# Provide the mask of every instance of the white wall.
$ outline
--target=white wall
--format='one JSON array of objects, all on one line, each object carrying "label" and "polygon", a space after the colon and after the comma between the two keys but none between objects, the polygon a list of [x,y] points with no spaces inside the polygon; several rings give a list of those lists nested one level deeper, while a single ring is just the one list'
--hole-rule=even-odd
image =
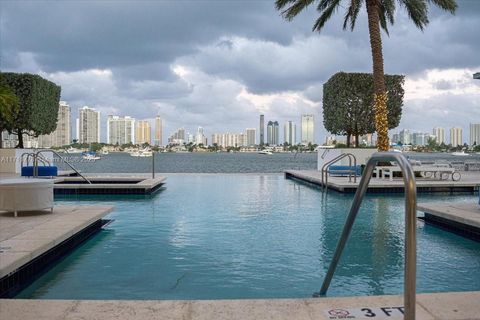
[{"label": "white wall", "polygon": [[[377,149],[371,148],[373,149],[359,148],[336,148],[332,149],[319,149],[318,152],[317,170],[321,170],[322,166],[327,162],[340,155],[346,153],[351,153],[356,157],[357,165],[365,165],[366,163],[373,153],[377,152]],[[337,165],[348,165],[349,163],[348,157],[344,157]]]}]

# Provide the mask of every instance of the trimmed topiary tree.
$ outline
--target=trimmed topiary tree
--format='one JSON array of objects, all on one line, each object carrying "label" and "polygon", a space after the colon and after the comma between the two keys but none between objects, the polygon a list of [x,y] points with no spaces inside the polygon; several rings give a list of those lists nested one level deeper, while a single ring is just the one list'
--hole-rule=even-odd
[{"label": "trimmed topiary tree", "polygon": [[[323,111],[324,125],[327,131],[334,134],[347,136],[347,146],[350,147],[350,136],[355,136],[356,145],[358,148],[359,136],[362,135],[376,132],[375,122],[374,99],[374,83],[372,74],[368,73],[351,73],[339,72],[332,76],[323,86]],[[385,80],[388,98],[387,109],[388,129],[392,129],[398,126],[401,119],[404,91],[403,87],[404,81],[404,75],[385,75]]]},{"label": "trimmed topiary tree", "polygon": [[23,134],[27,134],[37,136],[53,132],[56,128],[61,88],[54,83],[45,79],[38,75],[23,73],[2,73],[1,76],[3,80],[12,90],[19,99],[19,110],[15,115],[13,120],[8,130],[18,135],[19,142],[16,148],[23,148]]}]

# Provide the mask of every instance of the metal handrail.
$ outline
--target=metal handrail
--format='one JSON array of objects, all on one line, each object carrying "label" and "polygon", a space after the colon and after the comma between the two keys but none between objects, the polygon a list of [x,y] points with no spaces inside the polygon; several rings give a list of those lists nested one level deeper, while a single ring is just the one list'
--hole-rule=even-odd
[{"label": "metal handrail", "polygon": [[339,260],[349,235],[365,194],[374,169],[378,162],[389,161],[396,161],[399,166],[402,170],[405,189],[405,265],[404,304],[405,310],[404,319],[415,320],[416,284],[416,204],[416,184],[414,172],[408,160],[401,154],[394,152],[377,152],[371,157],[367,163],[356,193],[348,216],[332,260],[321,288],[319,295],[324,296],[327,291]]},{"label": "metal handrail", "polygon": [[[32,165],[33,165],[35,161],[34,160],[36,156],[34,152],[30,152],[32,153],[23,153],[21,156],[21,165],[23,168],[24,164],[24,160],[27,167],[30,163],[30,158],[32,161]],[[39,157],[39,163],[40,161],[43,165],[47,165],[49,166],[51,165],[49,161],[43,157]]]},{"label": "metal handrail", "polygon": [[[322,166],[321,173],[321,180],[324,190],[328,188],[327,184],[328,180],[328,168],[335,163],[339,161],[348,156],[349,158],[349,166],[351,169],[352,160],[353,158],[354,166],[354,172],[353,170],[354,181],[356,184],[356,158],[353,154],[349,153],[344,153],[327,162]],[[349,182],[351,182],[352,171],[349,174]],[[325,180],[324,178],[325,175]]]},{"label": "metal handrail", "polygon": [[40,154],[46,152],[51,152],[58,157],[65,163],[81,177],[88,183],[91,184],[91,181],[84,176],[74,167],[57,152],[55,150],[49,149],[43,149],[41,150],[36,152],[34,159],[35,160],[34,167],[34,176],[37,176],[38,174],[38,159]]}]

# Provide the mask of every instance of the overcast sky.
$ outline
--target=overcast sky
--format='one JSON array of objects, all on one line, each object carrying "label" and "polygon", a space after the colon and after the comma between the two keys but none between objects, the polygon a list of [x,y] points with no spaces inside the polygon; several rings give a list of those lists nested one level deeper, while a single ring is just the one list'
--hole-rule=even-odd
[{"label": "overcast sky", "polygon": [[[101,1],[55,2],[1,0],[0,5],[0,67],[2,71],[37,73],[62,86],[62,97],[72,108],[72,123],[80,106],[88,105],[101,111],[103,129],[108,114],[127,115],[140,119],[153,119],[158,113],[164,120],[164,138],[178,127],[184,127],[193,134],[198,126],[204,127],[209,141],[213,132],[241,132],[248,127],[258,127],[259,115],[263,113],[266,120],[279,120],[283,142],[283,122],[292,120],[299,124],[302,112],[316,115],[316,142],[323,142],[326,133],[323,127],[322,108],[322,86],[336,71],[371,72],[372,66],[365,10],[361,12],[354,32],[342,30],[342,9],[337,13],[321,34],[310,31],[317,12],[311,7],[292,22],[285,22],[274,8],[274,1]],[[433,127],[464,127],[464,137],[468,139],[468,126],[470,122],[480,123],[480,80],[472,80],[472,74],[480,70],[480,0],[457,0],[459,7],[455,16],[430,8],[430,25],[423,32],[415,28],[402,8],[397,9],[395,26],[390,28],[390,37],[383,33],[385,72],[406,75],[405,100],[400,128],[430,132]]]}]

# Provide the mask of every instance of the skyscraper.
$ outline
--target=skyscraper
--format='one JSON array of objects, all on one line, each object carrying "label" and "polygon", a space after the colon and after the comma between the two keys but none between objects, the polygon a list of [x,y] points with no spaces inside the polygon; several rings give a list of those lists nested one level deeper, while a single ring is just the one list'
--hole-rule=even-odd
[{"label": "skyscraper", "polygon": [[284,126],[284,142],[288,143],[290,145],[295,145],[296,143],[296,126],[294,122],[292,121],[287,121]]},{"label": "skyscraper", "polygon": [[57,120],[57,126],[55,131],[47,135],[43,135],[39,136],[38,147],[58,147],[67,145],[71,143],[71,129],[70,124],[71,118],[71,114],[69,105],[64,101],[60,101],[59,106]]},{"label": "skyscraper", "polygon": [[264,129],[265,124],[264,115],[260,115],[260,145],[263,145],[265,141],[264,140],[264,131],[265,127]]},{"label": "skyscraper", "polygon": [[83,106],[85,107],[79,109],[79,116],[77,119],[77,138],[79,143],[91,143],[100,142],[100,112],[94,109],[87,106]]},{"label": "skyscraper", "polygon": [[480,123],[470,123],[470,144],[471,146],[476,145],[480,145]]},{"label": "skyscraper", "polygon": [[155,119],[155,134],[154,143],[157,147],[158,146],[162,145],[162,130],[163,132],[162,125],[162,120],[160,116],[157,116]]},{"label": "skyscraper", "polygon": [[414,145],[421,146],[425,146],[428,142],[429,134],[427,133],[416,132],[411,134],[411,140],[412,140],[411,144]]},{"label": "skyscraper", "polygon": [[404,145],[408,145],[412,143],[412,135],[411,135],[409,130],[408,129],[404,129],[400,131],[399,136],[399,141]]},{"label": "skyscraper", "polygon": [[124,117],[109,115],[107,121],[107,144],[117,144],[121,145],[135,142],[135,119],[128,116]]},{"label": "skyscraper", "polygon": [[432,132],[435,137],[437,144],[441,144],[446,142],[445,133],[445,129],[440,127],[435,127],[434,129],[433,127],[433,132]]},{"label": "skyscraper", "polygon": [[463,135],[462,128],[451,128],[450,133],[450,144],[454,147],[460,146],[463,145]]},{"label": "skyscraper", "polygon": [[[245,140],[246,135],[243,133],[238,134],[226,133],[215,133],[213,134],[212,135],[212,145],[215,144],[222,147],[237,147],[246,146],[247,141],[245,141],[246,139]],[[256,135],[256,133],[254,128],[252,134]],[[251,129],[246,129],[249,130]]]},{"label": "skyscraper", "polygon": [[204,128],[202,127],[198,127],[196,136],[195,137],[195,144],[199,145],[202,144],[205,146],[207,145],[207,139],[204,133]]},{"label": "skyscraper", "polygon": [[279,143],[279,125],[277,121],[269,121],[267,125],[267,143],[270,145],[278,145]]},{"label": "skyscraper", "polygon": [[301,116],[301,143],[303,144],[314,143],[314,131],[315,127],[314,122],[314,116],[311,114],[305,114]]},{"label": "skyscraper", "polygon": [[146,143],[151,144],[151,127],[149,121],[144,120],[140,120],[135,122],[135,143],[138,144],[142,144]]},{"label": "skyscraper", "polygon": [[254,128],[248,128],[245,130],[246,140],[246,146],[255,146],[256,144],[256,129]]}]

